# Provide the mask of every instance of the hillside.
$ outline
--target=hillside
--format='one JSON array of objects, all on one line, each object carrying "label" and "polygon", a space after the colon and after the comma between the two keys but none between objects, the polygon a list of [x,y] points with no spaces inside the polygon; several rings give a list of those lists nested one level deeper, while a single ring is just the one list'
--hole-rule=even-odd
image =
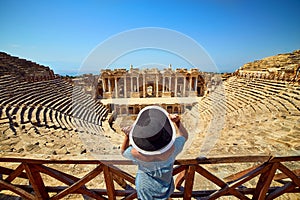
[{"label": "hillside", "polygon": [[259,71],[267,70],[269,71],[276,70],[280,70],[293,71],[300,67],[300,50],[296,50],[291,53],[280,54],[273,56],[268,57],[252,62],[247,63],[240,67],[240,70]]},{"label": "hillside", "polygon": [[17,56],[12,56],[4,52],[0,52],[0,75],[12,75],[20,80],[29,81],[37,81],[54,79],[55,76],[53,70],[52,70],[48,67],[44,66],[28,60],[16,57]]}]

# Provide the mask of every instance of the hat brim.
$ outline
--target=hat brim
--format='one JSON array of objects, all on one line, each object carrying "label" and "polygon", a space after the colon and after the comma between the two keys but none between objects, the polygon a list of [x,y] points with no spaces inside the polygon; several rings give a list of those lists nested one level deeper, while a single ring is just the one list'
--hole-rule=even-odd
[{"label": "hat brim", "polygon": [[[176,136],[176,130],[173,123],[172,122],[168,116],[169,114],[166,110],[158,106],[148,106],[146,107],[140,111],[135,122],[134,123],[129,135],[130,142],[133,147],[139,152],[146,155],[158,155],[163,153],[169,150],[172,146],[175,140]],[[157,144],[152,143],[148,140],[144,138],[135,137],[132,132],[135,131],[135,127],[137,126],[137,122],[139,121],[141,116],[146,110],[150,110],[151,109],[156,109],[160,111],[166,116],[166,120],[169,120],[165,123],[168,123],[172,132],[172,135],[163,133],[160,137],[161,140],[166,139],[169,141],[166,145],[162,144],[161,145],[159,141]],[[152,150],[151,147],[154,147],[155,150]],[[148,147],[150,148],[143,148],[143,146]],[[155,149],[158,147],[160,149]]]}]

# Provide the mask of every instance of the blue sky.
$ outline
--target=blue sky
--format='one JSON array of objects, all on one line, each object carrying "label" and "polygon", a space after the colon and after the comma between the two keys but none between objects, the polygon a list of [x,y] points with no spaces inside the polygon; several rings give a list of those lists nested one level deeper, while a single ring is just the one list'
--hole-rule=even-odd
[{"label": "blue sky", "polygon": [[[158,27],[173,30],[188,36],[200,45],[209,55],[216,65],[220,72],[233,71],[246,63],[269,56],[293,51],[300,48],[300,0],[275,0],[271,1],[245,0],[231,0],[165,1],[154,0],[150,1],[131,1],[77,0],[0,0],[0,22],[1,26],[0,37],[0,51],[31,60],[51,67],[57,74],[76,74],[85,60],[95,48],[108,39],[125,31],[147,27]],[[170,55],[166,57],[162,56],[153,56],[153,63],[161,63],[166,65],[170,63],[175,67],[190,67],[187,63],[181,62],[176,59],[172,60]],[[129,63],[135,66],[142,64],[137,62],[143,59],[140,54],[132,54],[126,59],[120,60],[116,63],[112,63],[113,67],[128,67]],[[100,57],[99,62],[94,64],[103,68]],[[148,63],[151,56],[146,55]]]}]

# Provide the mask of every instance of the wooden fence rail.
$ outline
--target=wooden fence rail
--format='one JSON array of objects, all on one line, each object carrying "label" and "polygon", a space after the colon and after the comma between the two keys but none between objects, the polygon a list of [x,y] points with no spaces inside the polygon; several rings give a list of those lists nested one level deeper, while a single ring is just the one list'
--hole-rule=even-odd
[{"label": "wooden fence rail", "polygon": [[[206,199],[215,199],[225,196],[234,196],[240,199],[273,199],[287,193],[300,193],[300,156],[277,157],[263,156],[246,156],[232,157],[199,158],[195,159],[179,160],[175,162],[173,174],[175,181],[176,190],[172,195],[173,198],[178,198],[189,199],[193,198]],[[112,160],[108,161],[90,160],[46,160],[15,158],[0,158],[0,191],[4,192],[8,191],[25,199],[60,199],[72,194],[78,194],[95,199],[135,199],[137,196],[135,189],[135,179],[134,175],[128,173],[116,166],[129,165],[134,165],[130,161],[124,160]],[[213,173],[211,169],[219,164],[228,166],[237,165],[245,165],[249,166],[245,170],[237,171],[222,178]],[[95,166],[80,178],[62,171],[65,165],[84,168],[86,166]],[[197,189],[196,187],[199,177],[209,182],[213,187],[202,189]],[[99,184],[92,188],[87,184],[95,178],[101,179],[105,184]],[[59,184],[54,186],[49,183],[49,178],[56,181]],[[22,185],[18,180],[23,180]]]}]

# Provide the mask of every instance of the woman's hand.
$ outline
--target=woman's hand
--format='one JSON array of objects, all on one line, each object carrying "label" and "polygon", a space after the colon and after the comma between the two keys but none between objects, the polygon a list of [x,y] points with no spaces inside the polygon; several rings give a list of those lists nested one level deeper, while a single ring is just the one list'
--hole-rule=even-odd
[{"label": "woman's hand", "polygon": [[129,134],[132,128],[132,126],[125,126],[127,127],[122,127],[121,130],[122,131],[124,132],[126,136],[129,136]]},{"label": "woman's hand", "polygon": [[169,119],[170,117],[171,121],[175,123],[179,131],[179,135],[180,135],[186,138],[187,141],[188,137],[188,133],[187,131],[180,121],[180,118],[178,114],[169,114]]},{"label": "woman's hand", "polygon": [[169,114],[169,118],[172,119],[170,120],[176,124],[179,124],[180,122],[180,116],[177,114]]}]

